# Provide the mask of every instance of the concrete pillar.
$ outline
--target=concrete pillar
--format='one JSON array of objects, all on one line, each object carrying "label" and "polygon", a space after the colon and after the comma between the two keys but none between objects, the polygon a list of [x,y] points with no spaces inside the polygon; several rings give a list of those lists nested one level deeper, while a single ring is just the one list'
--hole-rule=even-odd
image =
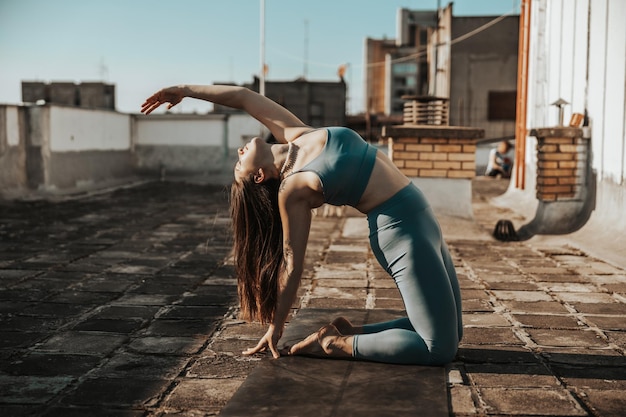
[{"label": "concrete pillar", "polygon": [[484,137],[484,129],[448,126],[415,125],[405,124],[406,125],[386,126],[383,130],[383,137],[388,139],[390,157],[397,167],[424,192],[435,210],[440,213],[465,218],[473,218],[471,203],[471,180],[475,175],[475,164],[476,140]]},{"label": "concrete pillar", "polygon": [[579,128],[567,127],[533,129],[531,135],[537,137],[537,158],[538,162],[537,171],[536,194],[538,200],[546,201],[582,200],[583,195],[583,187],[588,181],[587,177],[590,139],[583,137],[583,130]]}]

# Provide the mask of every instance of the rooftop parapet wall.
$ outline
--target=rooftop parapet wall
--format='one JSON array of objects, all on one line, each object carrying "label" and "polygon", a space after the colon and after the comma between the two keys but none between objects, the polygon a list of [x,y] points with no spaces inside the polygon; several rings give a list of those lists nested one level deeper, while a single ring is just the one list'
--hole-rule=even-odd
[{"label": "rooftop parapet wall", "polygon": [[475,176],[476,164],[475,160],[476,140],[484,137],[484,130],[473,128],[446,126],[439,127],[412,125],[389,126],[383,131],[383,135],[389,139],[389,154],[392,160],[401,171],[409,177],[447,178],[470,179]]},{"label": "rooftop parapet wall", "polygon": [[471,183],[471,179],[475,177],[475,166],[476,140],[484,137],[484,130],[475,128],[443,126],[405,124],[404,125],[388,126],[383,129],[383,136],[388,139],[389,155],[394,163],[427,197],[431,206],[437,213],[463,218],[473,219]]},{"label": "rooftop parapet wall", "polygon": [[129,180],[136,177],[161,178],[177,175],[206,176],[219,182],[230,181],[237,158],[236,149],[242,146],[253,137],[262,134],[258,121],[246,114],[189,114],[129,115],[108,110],[79,108],[54,104],[18,106],[0,106],[0,195],[16,195],[32,190],[47,192],[84,189],[104,184]]}]

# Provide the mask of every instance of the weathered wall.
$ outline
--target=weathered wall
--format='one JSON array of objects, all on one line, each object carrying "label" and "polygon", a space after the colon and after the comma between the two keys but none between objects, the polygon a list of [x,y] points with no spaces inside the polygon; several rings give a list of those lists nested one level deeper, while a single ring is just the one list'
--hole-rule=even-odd
[{"label": "weathered wall", "polygon": [[139,173],[162,175],[202,175],[231,172],[236,160],[236,150],[253,137],[262,135],[259,123],[248,115],[242,114],[213,114],[199,115],[179,114],[150,115],[134,115],[134,144],[133,155],[135,167]]},{"label": "weathered wall", "polygon": [[26,164],[26,145],[25,118],[23,108],[16,106],[2,105],[0,108],[0,189],[21,189],[27,187]]},{"label": "weathered wall", "polygon": [[[519,16],[511,16],[473,36],[452,46],[450,84],[450,125],[478,127],[485,130],[485,138],[498,138],[514,135],[515,120],[488,120],[488,99],[490,91],[504,92],[517,90],[517,51],[519,24]],[[491,21],[494,17],[454,17],[452,23],[452,39],[455,39]]]},{"label": "weathered wall", "polygon": [[266,135],[258,121],[244,113],[212,114],[170,114],[145,116],[123,114],[112,111],[50,105],[0,106],[0,192],[36,190],[49,191],[89,187],[108,181],[122,181],[138,175],[154,177],[165,175],[191,175],[196,176],[219,175],[221,182],[228,181],[237,158],[236,150],[253,137]]},{"label": "weathered wall", "polygon": [[42,144],[45,157],[45,181],[39,187],[50,188],[70,188],[103,181],[109,179],[129,177],[133,172],[130,155],[131,141],[130,119],[127,115],[109,111],[103,111],[57,106],[47,107],[49,114],[49,133],[48,142]]}]

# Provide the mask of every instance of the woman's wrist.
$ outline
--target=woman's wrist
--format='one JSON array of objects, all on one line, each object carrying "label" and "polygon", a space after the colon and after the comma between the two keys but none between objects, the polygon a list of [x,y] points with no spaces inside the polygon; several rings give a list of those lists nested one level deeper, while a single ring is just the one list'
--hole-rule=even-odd
[{"label": "woman's wrist", "polygon": [[184,97],[191,97],[192,93],[190,86],[185,84],[180,84],[182,85],[178,85],[177,87]]},{"label": "woman's wrist", "polygon": [[274,321],[268,326],[274,331],[278,331],[281,335],[284,329],[284,323],[281,323]]}]

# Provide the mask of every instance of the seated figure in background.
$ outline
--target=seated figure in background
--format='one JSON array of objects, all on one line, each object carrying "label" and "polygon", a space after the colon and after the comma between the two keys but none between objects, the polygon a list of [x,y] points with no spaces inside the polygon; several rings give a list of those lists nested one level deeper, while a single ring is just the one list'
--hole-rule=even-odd
[{"label": "seated figure in background", "polygon": [[488,165],[485,174],[487,176],[493,177],[510,178],[513,165],[513,157],[509,154],[512,147],[508,141],[501,141],[498,146],[490,150]]}]

